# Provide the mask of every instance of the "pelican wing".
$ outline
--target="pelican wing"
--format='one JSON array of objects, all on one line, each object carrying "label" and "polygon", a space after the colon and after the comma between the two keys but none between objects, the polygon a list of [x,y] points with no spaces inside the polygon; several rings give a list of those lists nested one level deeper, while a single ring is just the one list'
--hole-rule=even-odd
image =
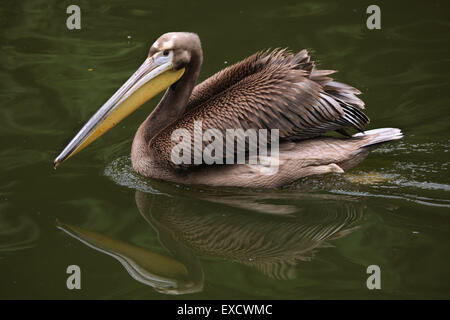
[{"label": "pelican wing", "polygon": [[340,130],[350,127],[360,130],[370,121],[362,111],[364,104],[357,96],[360,92],[351,86],[337,82],[328,76],[335,72],[331,70],[317,70],[305,49],[295,55],[285,50],[276,50],[257,53],[242,61],[219,72],[196,86],[193,91],[184,115],[175,121],[156,136],[151,143],[155,149],[160,151],[165,159],[170,159],[170,150],[178,143],[170,138],[175,129],[185,129],[194,134],[194,121],[202,121],[202,130],[217,129],[225,135],[226,129],[279,129],[280,140],[300,140],[315,137],[332,130]]}]

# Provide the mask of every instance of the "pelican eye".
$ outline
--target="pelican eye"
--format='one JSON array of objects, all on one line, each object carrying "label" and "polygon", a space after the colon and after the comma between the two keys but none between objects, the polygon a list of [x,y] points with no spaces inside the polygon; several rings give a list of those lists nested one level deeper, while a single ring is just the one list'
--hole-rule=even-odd
[{"label": "pelican eye", "polygon": [[169,54],[169,50],[164,50],[163,52],[163,56],[168,56]]}]

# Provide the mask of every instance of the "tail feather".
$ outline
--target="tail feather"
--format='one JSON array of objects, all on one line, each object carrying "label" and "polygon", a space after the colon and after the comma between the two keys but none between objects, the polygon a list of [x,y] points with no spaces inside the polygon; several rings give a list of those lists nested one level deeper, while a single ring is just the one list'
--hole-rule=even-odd
[{"label": "tail feather", "polygon": [[362,133],[358,133],[353,135],[353,137],[366,137],[367,142],[361,146],[365,147],[394,140],[402,139],[403,135],[400,129],[396,128],[379,128],[377,129],[369,130]]},{"label": "tail feather", "polygon": [[336,164],[345,171],[346,171],[354,167],[364,160],[368,156],[371,151],[379,146],[379,144],[395,140],[401,139],[403,135],[400,129],[396,128],[379,128],[355,134],[351,137],[357,138],[356,143],[354,146],[356,148],[353,152],[349,153],[347,158],[342,161]]}]

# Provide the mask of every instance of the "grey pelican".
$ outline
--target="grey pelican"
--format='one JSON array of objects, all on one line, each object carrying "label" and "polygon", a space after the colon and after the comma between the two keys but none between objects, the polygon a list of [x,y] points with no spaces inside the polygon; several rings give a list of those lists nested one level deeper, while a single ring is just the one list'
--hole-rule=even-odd
[{"label": "grey pelican", "polygon": [[[384,128],[362,132],[369,119],[362,111],[364,104],[357,96],[361,92],[346,84],[335,81],[330,76],[335,70],[317,70],[306,49],[294,54],[284,49],[262,51],[220,71],[196,86],[203,59],[203,54],[198,34],[183,32],[170,32],[159,37],[150,48],[148,56],[139,68],[123,85],[89,120],[54,161],[54,167],[84,148],[158,93],[166,90],[163,98],[138,129],[131,148],[131,161],[134,169],[143,176],[185,184],[271,188],[288,184],[306,176],[334,172],[341,173],[360,163],[371,151],[382,143],[402,138],[401,130],[394,128]],[[275,154],[268,154],[265,163],[218,164],[192,163],[174,164],[171,154],[178,142],[171,136],[178,128],[194,134],[197,121],[202,122],[202,130],[214,129],[222,134],[231,129],[278,130],[279,148],[276,154],[277,171],[268,175],[267,167]],[[326,132],[338,131],[342,136],[324,136]],[[347,131],[350,127],[361,132],[351,135]],[[203,148],[208,141],[201,141]],[[192,139],[184,143],[194,144]]]}]

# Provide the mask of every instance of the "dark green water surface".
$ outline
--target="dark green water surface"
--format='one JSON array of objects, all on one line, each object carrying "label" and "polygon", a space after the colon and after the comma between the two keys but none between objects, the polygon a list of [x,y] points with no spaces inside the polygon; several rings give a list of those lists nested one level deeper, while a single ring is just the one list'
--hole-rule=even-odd
[{"label": "dark green water surface", "polygon": [[[305,299],[356,298],[381,299],[450,298],[450,184],[449,180],[450,140],[450,6],[444,1],[350,1],[339,3],[332,1],[202,1],[189,3],[181,1],[1,1],[0,9],[0,299],[36,298],[89,299],[188,299],[247,298]],[[403,140],[381,147],[359,166],[345,174],[306,178],[277,191],[195,188],[142,179],[132,171],[129,158],[131,143],[137,127],[156,104],[160,96],[149,102],[107,134],[55,171],[51,162],[81,126],[142,63],[152,42],[167,31],[193,31],[201,36],[205,58],[200,80],[256,51],[271,47],[288,47],[295,51],[307,48],[322,68],[339,70],[335,77],[360,89],[371,121],[369,128],[398,127],[406,134]],[[381,30],[366,29],[366,7],[374,2],[381,7]],[[67,30],[66,9],[72,3],[81,7],[81,30]],[[78,265],[81,270],[81,290],[67,290],[68,265]],[[378,265],[381,270],[381,290],[369,290],[366,285],[369,265]]]}]

